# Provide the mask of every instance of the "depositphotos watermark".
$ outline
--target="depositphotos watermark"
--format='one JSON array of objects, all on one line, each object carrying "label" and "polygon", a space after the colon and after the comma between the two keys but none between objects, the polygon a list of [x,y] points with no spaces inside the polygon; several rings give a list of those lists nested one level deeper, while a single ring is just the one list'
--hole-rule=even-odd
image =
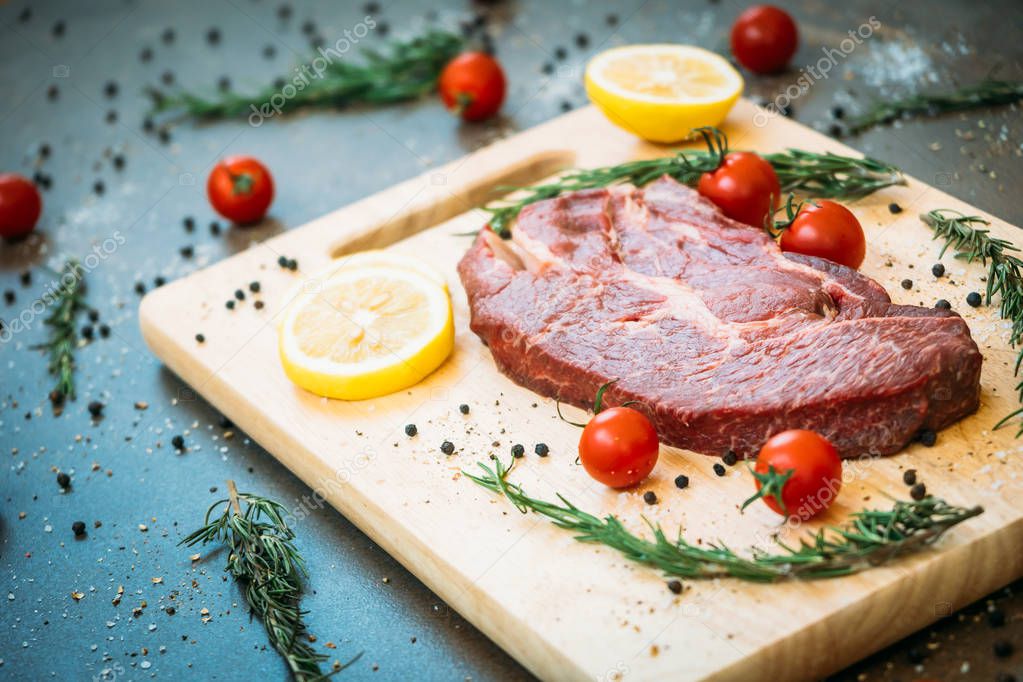
[{"label": "depositphotos watermark", "polygon": [[770,102],[756,112],[753,117],[753,122],[756,127],[764,127],[774,118],[787,111],[793,101],[806,94],[816,82],[827,79],[831,71],[874,34],[883,24],[873,15],[856,29],[848,31],[848,37],[842,40],[836,48],[826,46],[822,48],[822,55],[816,63],[799,69],[800,74],[796,81],[790,84]]},{"label": "depositphotos watermark", "polygon": [[323,78],[333,63],[341,58],[378,26],[372,16],[367,16],[351,28],[344,31],[342,37],[338,38],[332,46],[317,48],[318,55],[308,62],[294,67],[294,76],[266,101],[260,105],[250,104],[251,113],[248,118],[249,124],[254,127],[260,127],[265,120],[281,114],[289,101],[315,81]]},{"label": "depositphotos watermark", "polygon": [[94,245],[89,253],[78,262],[74,269],[62,271],[58,277],[48,282],[42,294],[19,312],[17,316],[7,320],[5,324],[0,326],[0,343],[7,343],[16,335],[31,328],[36,319],[45,313],[54,302],[60,297],[61,293],[98,267],[112,255],[121,246],[126,243],[126,238],[118,229],[109,237]]}]

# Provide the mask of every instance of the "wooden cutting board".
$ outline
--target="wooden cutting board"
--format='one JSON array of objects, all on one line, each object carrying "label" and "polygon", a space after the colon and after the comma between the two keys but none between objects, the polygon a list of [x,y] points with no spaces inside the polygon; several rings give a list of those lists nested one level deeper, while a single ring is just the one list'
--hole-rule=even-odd
[{"label": "wooden cutting board", "polygon": [[[901,472],[912,467],[932,492],[956,504],[984,504],[987,513],[953,530],[935,549],[859,575],[828,581],[759,586],[732,580],[688,584],[680,597],[670,593],[658,572],[631,564],[606,548],[580,543],[536,515],[524,515],[459,474],[495,453],[506,459],[512,443],[527,447],[512,476],[534,495],[551,498],[557,491],[591,513],[614,513],[639,532],[644,516],[672,533],[680,526],[690,541],[723,541],[733,547],[766,546],[775,532],[790,539],[819,525],[783,529],[763,504],[739,514],[738,505],[754,487],[742,465],[718,479],[711,470],[715,459],[665,447],[652,478],[637,491],[615,492],[594,483],[575,462],[578,430],[556,419],[555,404],[511,383],[497,371],[485,346],[469,331],[467,305],[454,266],[487,216],[477,207],[495,195],[494,187],[531,183],[567,167],[604,165],[673,153],[671,149],[639,142],[589,108],[573,112],[318,219],[145,296],[139,317],[146,342],[167,365],[486,634],[541,678],[563,680],[814,679],[841,668],[1023,575],[1023,466],[1014,428],[991,430],[1000,417],[1017,406],[1007,330],[994,308],[965,306],[966,292],[983,289],[982,269],[944,257],[948,275],[937,281],[929,272],[940,248],[916,214],[938,207],[985,214],[917,180],[852,204],[868,235],[868,254],[862,270],[886,286],[896,302],[928,305],[945,297],[965,316],[985,357],[981,411],[942,432],[933,449],[917,445],[892,458],[846,462],[847,482],[824,523],[840,523],[856,508],[890,506],[887,496],[907,497]],[[380,246],[407,253],[439,268],[449,281],[457,321],[456,350],[442,368],[407,392],[362,402],[328,401],[299,390],[285,378],[277,357],[275,320],[286,292],[335,256]],[[850,154],[855,152],[791,120],[776,117],[765,127],[753,126],[754,105],[741,100],[724,126],[733,147],[769,152],[791,147]],[[229,311],[223,303],[254,279],[263,290]],[[992,218],[993,233],[1023,243],[1020,231]],[[298,273],[277,266],[280,254],[299,260]],[[550,444],[551,456],[543,460],[530,453],[538,441]],[[679,472],[690,476],[691,487],[680,492],[671,483]],[[640,497],[653,489],[661,502],[648,507]],[[452,457],[438,451],[444,439],[457,445]],[[409,439],[402,430],[406,423],[417,423],[419,435]],[[887,207],[894,200],[905,210],[893,216]],[[296,523],[312,509],[293,509]],[[470,415],[459,414],[460,403],[471,405]]]}]

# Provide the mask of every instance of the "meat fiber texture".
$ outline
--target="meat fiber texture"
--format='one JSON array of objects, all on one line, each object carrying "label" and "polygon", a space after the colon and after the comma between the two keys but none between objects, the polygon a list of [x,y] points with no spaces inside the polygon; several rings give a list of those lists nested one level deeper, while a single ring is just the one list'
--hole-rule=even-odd
[{"label": "meat fiber texture", "polygon": [[851,269],[819,258],[783,253],[766,232],[731,220],[693,190],[666,176],[640,189],[626,185],[571,193],[527,206],[516,221],[509,244],[484,228],[457,267],[469,301],[472,330],[487,344],[499,369],[514,381],[542,395],[583,407],[591,406],[600,385],[616,380],[604,398],[607,406],[638,400],[666,444],[714,456],[731,450],[744,457],[753,456],[771,435],[792,428],[812,429],[830,439],[844,458],[897,453],[923,430],[940,430],[978,409],[982,357],[963,319],[950,311],[893,304],[881,285]]}]

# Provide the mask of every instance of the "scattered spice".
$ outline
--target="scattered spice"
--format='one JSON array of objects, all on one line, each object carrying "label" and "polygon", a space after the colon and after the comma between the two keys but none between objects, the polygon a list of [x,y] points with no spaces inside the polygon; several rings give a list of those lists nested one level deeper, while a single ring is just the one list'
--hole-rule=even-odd
[{"label": "scattered spice", "polygon": [[453,443],[446,440],[442,442],[440,448],[441,452],[446,455],[450,455],[454,452],[455,448]]},{"label": "scattered spice", "polygon": [[655,491],[648,491],[644,493],[643,498],[644,502],[649,505],[657,504],[657,497]]},{"label": "scattered spice", "polygon": [[534,450],[535,454],[541,457],[547,457],[549,454],[549,446],[545,443],[536,443]]},{"label": "scattered spice", "polygon": [[945,273],[945,266],[941,263],[937,263],[933,265],[931,270],[934,277],[938,278],[942,277]]},{"label": "scattered spice", "polygon": [[714,473],[718,476],[721,477],[725,476],[726,472],[725,467],[719,463],[715,463],[713,466]]},{"label": "scattered spice", "polygon": [[514,444],[511,449],[511,454],[515,459],[520,458],[524,456],[525,450],[523,444]]},{"label": "scattered spice", "polygon": [[728,466],[733,466],[738,462],[738,458],[737,454],[733,450],[729,449],[724,454],[722,457],[722,461]]},{"label": "scattered spice", "polygon": [[966,299],[967,304],[973,307],[977,307],[981,305],[982,301],[982,296],[977,292],[968,292]]},{"label": "scattered spice", "polygon": [[680,489],[685,489],[689,484],[689,477],[685,475],[679,474],[674,480],[676,487]]},{"label": "scattered spice", "polygon": [[409,437],[415,437],[418,432],[417,426],[413,423],[405,424],[404,430],[405,434]]},{"label": "scattered spice", "polygon": [[917,481],[917,473],[915,469],[909,469],[903,473],[903,481],[906,485],[911,486],[915,485]]},{"label": "scattered spice", "polygon": [[71,527],[75,537],[82,537],[86,535],[86,527],[85,523],[79,520],[73,522]]},{"label": "scattered spice", "polygon": [[470,408],[468,404],[467,404],[462,403],[459,407],[459,411],[464,415],[468,415],[470,411]]},{"label": "scattered spice", "polygon": [[911,279],[903,279],[900,284],[903,289],[908,290],[912,289],[913,283]]},{"label": "scattered spice", "polygon": [[891,214],[900,214],[903,210],[899,204],[893,202],[888,205],[888,208]]},{"label": "scattered spice", "polygon": [[71,486],[71,478],[67,473],[63,472],[58,472],[56,480],[61,489],[68,490]]},{"label": "scattered spice", "polygon": [[681,594],[683,587],[681,581],[675,579],[667,581],[666,585],[669,590],[674,594]]},{"label": "scattered spice", "polygon": [[918,501],[923,500],[926,496],[926,486],[922,483],[917,483],[911,487],[910,491],[910,495],[914,501]]}]

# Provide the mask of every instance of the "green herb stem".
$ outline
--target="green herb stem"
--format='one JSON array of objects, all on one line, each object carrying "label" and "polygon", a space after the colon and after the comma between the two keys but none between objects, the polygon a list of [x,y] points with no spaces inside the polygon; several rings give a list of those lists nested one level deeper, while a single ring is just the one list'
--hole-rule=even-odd
[{"label": "green herb stem", "polygon": [[[932,229],[935,238],[945,241],[940,256],[951,248],[954,252],[955,257],[970,263],[978,261],[987,266],[986,302],[989,306],[996,295],[1000,297],[1000,317],[1011,322],[1010,345],[1019,349],[1014,367],[1014,375],[1018,377],[1023,363],[1023,285],[1023,260],[1009,252],[1020,252],[1010,241],[991,236],[989,229],[981,228],[990,222],[978,216],[968,216],[951,209],[937,209],[921,215],[921,220]],[[1023,412],[1023,405],[1000,420],[994,427],[999,428]],[[1023,380],[1016,385],[1019,401],[1023,404]],[[1023,422],[1017,429],[1017,437],[1023,435]]]},{"label": "green herb stem", "polygon": [[[386,52],[367,48],[362,50],[363,64],[353,64],[343,58],[330,61],[320,75],[308,68],[299,69],[281,85],[271,85],[251,94],[228,93],[207,97],[188,92],[166,93],[154,88],[147,90],[153,102],[151,113],[178,111],[187,117],[210,120],[249,116],[257,113],[267,117],[280,113],[288,113],[304,108],[343,107],[355,104],[380,105],[416,99],[434,90],[441,70],[463,47],[463,38],[449,32],[432,31],[407,41],[392,43]],[[283,91],[285,87],[294,88],[294,95],[290,97]]]},{"label": "green herb stem", "polygon": [[648,524],[653,538],[645,538],[630,532],[614,514],[600,518],[580,509],[558,494],[559,503],[530,497],[519,484],[507,482],[506,478],[514,463],[506,468],[496,458],[493,468],[481,463],[482,475],[465,474],[476,483],[493,492],[501,494],[523,513],[532,511],[550,519],[555,526],[574,532],[577,541],[608,546],[634,562],[654,568],[669,576],[686,579],[704,579],[731,577],[753,582],[776,582],[789,579],[821,579],[849,575],[881,564],[935,542],[949,529],[983,512],[982,507],[964,508],[951,505],[930,495],[919,501],[896,501],[890,510],[865,510],[854,513],[847,525],[823,529],[801,541],[797,548],[778,543],[782,552],[773,554],[757,550],[741,556],[721,543],[698,546],[690,543],[680,535],[670,541],[659,525]]},{"label": "green herb stem", "polygon": [[873,109],[849,122],[847,128],[849,133],[855,134],[876,126],[911,116],[920,116],[933,117],[944,113],[969,110],[981,107],[1010,104],[1023,99],[1023,83],[991,79],[987,79],[979,83],[945,92],[915,95],[905,98],[878,103]]},{"label": "green herb stem", "polygon": [[43,322],[49,331],[47,341],[32,348],[48,351],[49,356],[48,367],[49,373],[58,379],[50,395],[55,406],[61,405],[65,399],[74,399],[75,393],[74,370],[75,366],[74,355],[78,344],[77,323],[78,313],[86,309],[84,273],[77,260],[71,259],[66,262],[58,275],[58,285],[49,304],[50,312]]},{"label": "green herb stem", "polygon": [[[629,162],[613,166],[572,170],[551,182],[522,189],[520,196],[491,203],[484,209],[491,214],[490,227],[501,236],[509,237],[511,225],[522,209],[530,204],[569,192],[627,183],[640,187],[666,175],[683,184],[695,185],[703,173],[715,170],[728,150],[727,138],[721,131],[711,128],[696,129],[706,144],[706,150],[686,150],[669,157]],[[850,199],[861,198],[886,187],[906,183],[898,168],[874,159],[850,157],[827,152],[821,153],[790,149],[783,152],[762,155],[775,169],[783,192],[798,192],[819,198]]]},{"label": "green herb stem", "polygon": [[[237,492],[233,481],[228,481],[229,497],[213,504],[206,513],[203,527],[190,534],[179,543],[190,546],[218,542],[226,545],[229,551],[227,569],[243,586],[246,601],[263,622],[271,643],[284,658],[294,678],[302,682],[324,679],[319,666],[330,658],[314,650],[309,644],[302,611],[299,604],[302,591],[302,579],[307,573],[303,558],[293,543],[295,535],[284,519],[286,511],[282,505],[266,498]],[[361,653],[342,666],[335,666],[334,673],[350,665],[360,657]]]}]

